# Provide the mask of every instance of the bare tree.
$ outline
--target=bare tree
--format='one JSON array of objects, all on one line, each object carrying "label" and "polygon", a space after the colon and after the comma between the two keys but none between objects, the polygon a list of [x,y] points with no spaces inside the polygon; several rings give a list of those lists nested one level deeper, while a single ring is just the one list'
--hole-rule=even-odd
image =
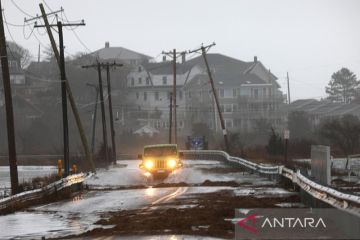
[{"label": "bare tree", "polygon": [[10,53],[11,54],[15,56],[12,56],[20,59],[20,63],[22,69],[23,68],[27,67],[30,63],[32,56],[29,50],[27,49],[26,49],[15,42],[7,41],[7,46]]}]

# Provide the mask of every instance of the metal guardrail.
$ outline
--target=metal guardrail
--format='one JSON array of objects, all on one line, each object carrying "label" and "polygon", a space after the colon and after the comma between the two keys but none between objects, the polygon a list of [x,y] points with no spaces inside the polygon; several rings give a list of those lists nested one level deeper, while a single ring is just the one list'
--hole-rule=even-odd
[{"label": "metal guardrail", "polygon": [[50,195],[53,193],[63,189],[71,186],[75,184],[83,182],[87,176],[90,176],[87,174],[81,173],[79,174],[71,175],[67,177],[50,184],[42,188],[30,191],[23,192],[6,198],[0,199],[0,212],[8,208],[28,202],[41,199],[46,196]]},{"label": "metal guardrail", "polygon": [[222,159],[228,161],[237,163],[248,169],[256,171],[260,173],[272,175],[277,174],[287,178],[291,180],[295,184],[296,184],[303,190],[315,198],[320,200],[336,208],[341,209],[357,216],[360,217],[360,196],[353,195],[340,192],[336,190],[319,184],[309,179],[300,173],[300,171],[294,172],[294,171],[283,166],[268,166],[254,163],[250,161],[240,158],[231,156],[225,152],[221,151],[195,150],[190,150],[186,151],[183,151],[185,156],[195,156],[199,159],[205,159],[210,156],[213,160],[217,154],[218,160]]}]

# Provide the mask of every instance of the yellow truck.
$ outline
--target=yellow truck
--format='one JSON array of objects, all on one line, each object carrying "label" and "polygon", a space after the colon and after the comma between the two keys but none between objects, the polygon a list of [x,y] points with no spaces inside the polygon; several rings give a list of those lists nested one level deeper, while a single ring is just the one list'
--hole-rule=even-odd
[{"label": "yellow truck", "polygon": [[154,176],[159,175],[167,175],[178,168],[182,167],[182,163],[181,159],[183,158],[183,154],[179,152],[178,148],[176,144],[159,144],[155,145],[150,145],[144,146],[143,154],[139,154],[138,157],[141,161],[139,167],[145,170],[150,173]]}]

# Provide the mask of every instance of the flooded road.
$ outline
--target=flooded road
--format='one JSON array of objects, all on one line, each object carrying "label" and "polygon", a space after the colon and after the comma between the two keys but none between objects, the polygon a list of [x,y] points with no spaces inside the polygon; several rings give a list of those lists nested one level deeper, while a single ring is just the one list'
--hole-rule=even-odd
[{"label": "flooded road", "polygon": [[[130,160],[128,161],[118,161],[116,165],[107,169],[100,169],[96,175],[86,180],[86,184],[91,189],[95,188],[98,190],[86,191],[72,199],[34,207],[12,214],[0,217],[0,225],[2,229],[0,233],[0,239],[28,239],[55,238],[72,235],[77,235],[96,228],[106,227],[95,224],[101,219],[107,219],[107,213],[118,212],[123,210],[140,209],[145,210],[155,208],[164,203],[170,202],[175,199],[182,198],[195,194],[209,193],[232,188],[237,194],[244,195],[249,194],[263,196],[267,195],[286,194],[286,190],[275,188],[275,183],[257,175],[239,171],[225,172],[221,170],[228,165],[218,161],[190,160],[184,160],[184,167],[161,182],[164,183],[185,183],[189,186],[169,187],[152,187],[159,181],[148,180],[138,167],[139,161]],[[205,181],[233,181],[245,186],[243,187],[215,186],[194,186],[189,184],[200,184]],[[137,186],[139,189],[121,189],[109,190],[110,187],[126,187]],[[162,238],[143,238],[147,239],[164,239]],[[255,186],[263,186],[258,188]]]}]

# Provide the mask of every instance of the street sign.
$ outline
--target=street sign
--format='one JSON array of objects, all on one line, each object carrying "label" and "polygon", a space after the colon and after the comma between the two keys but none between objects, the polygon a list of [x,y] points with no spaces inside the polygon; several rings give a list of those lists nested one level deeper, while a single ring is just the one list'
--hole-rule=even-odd
[{"label": "street sign", "polygon": [[290,131],[289,130],[285,130],[284,133],[284,139],[289,139],[290,135]]}]

